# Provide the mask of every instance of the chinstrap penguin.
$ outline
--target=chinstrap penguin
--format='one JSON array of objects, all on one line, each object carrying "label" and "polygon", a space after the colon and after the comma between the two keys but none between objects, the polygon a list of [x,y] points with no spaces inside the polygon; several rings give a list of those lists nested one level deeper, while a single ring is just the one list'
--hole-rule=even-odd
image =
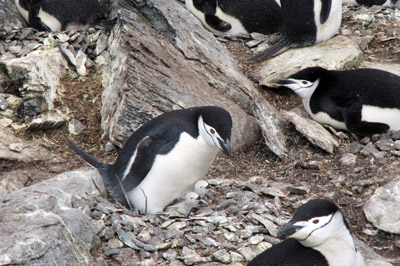
[{"label": "chinstrap penguin", "polygon": [[400,130],[400,77],[385,71],[374,69],[360,69],[341,71],[330,71],[320,67],[311,67],[302,70],[286,78],[276,81],[282,86],[288,87],[301,97],[306,111],[313,119],[323,124],[331,125],[334,128],[347,130],[358,135],[366,136],[383,133],[389,130],[394,131]]},{"label": "chinstrap penguin", "polygon": [[360,5],[367,6],[369,7],[375,5],[391,6],[392,7],[400,8],[400,0],[343,0],[343,4]]},{"label": "chinstrap penguin", "polygon": [[225,109],[214,106],[204,106],[172,111],[163,114],[150,120],[133,133],[121,150],[114,164],[103,164],[78,147],[72,142],[68,140],[69,145],[86,161],[97,169],[101,175],[108,193],[116,200],[125,206],[137,208],[141,213],[153,214],[163,211],[166,206],[194,189],[195,183],[199,180],[203,179],[220,149],[230,157],[232,153],[230,142],[232,122],[230,114]]},{"label": "chinstrap penguin", "polygon": [[231,35],[246,34],[254,32],[265,34],[270,34],[280,31],[282,24],[280,5],[280,0],[186,0],[185,3],[187,9],[201,21],[205,28],[215,33]]},{"label": "chinstrap penguin", "polygon": [[341,211],[333,202],[323,199],[311,200],[299,207],[289,222],[278,231],[278,238],[288,238],[266,250],[254,258],[247,266],[275,266],[279,265],[302,266],[365,266],[364,260],[361,254],[356,248],[348,225]]},{"label": "chinstrap penguin", "polygon": [[105,20],[106,18],[102,10],[98,0],[15,0],[15,4],[19,12],[23,17],[31,26],[40,31],[57,31],[70,30],[84,27],[89,25],[93,26]]},{"label": "chinstrap penguin", "polygon": [[341,24],[342,12],[342,0],[304,0],[300,1],[296,0],[281,0],[282,20],[282,31],[280,39],[274,44],[255,56],[248,59],[248,61],[259,61],[264,60],[284,51],[289,48],[310,46],[327,40],[337,34]]}]

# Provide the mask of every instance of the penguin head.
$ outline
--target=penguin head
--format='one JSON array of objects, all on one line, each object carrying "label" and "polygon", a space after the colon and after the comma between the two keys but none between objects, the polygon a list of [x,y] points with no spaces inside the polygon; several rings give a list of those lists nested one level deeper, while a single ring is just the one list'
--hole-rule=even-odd
[{"label": "penguin head", "polygon": [[207,106],[200,109],[200,113],[198,119],[198,127],[199,133],[206,143],[212,146],[216,146],[229,156],[232,156],[232,150],[230,142],[232,126],[232,119],[228,111],[222,108],[213,106]]},{"label": "penguin head", "polygon": [[276,83],[280,85],[288,88],[292,90],[297,94],[304,99],[305,98],[309,98],[317,88],[319,84],[321,79],[328,71],[323,68],[319,67],[311,67],[302,70],[286,78],[276,80]]},{"label": "penguin head", "polygon": [[282,227],[278,232],[278,237],[281,238],[288,238],[287,237],[296,239],[303,245],[307,247],[315,247],[320,245],[332,237],[335,237],[343,233],[347,234],[351,234],[347,223],[338,207],[331,201],[323,199],[317,199],[309,201],[300,207],[295,213],[289,223]]}]

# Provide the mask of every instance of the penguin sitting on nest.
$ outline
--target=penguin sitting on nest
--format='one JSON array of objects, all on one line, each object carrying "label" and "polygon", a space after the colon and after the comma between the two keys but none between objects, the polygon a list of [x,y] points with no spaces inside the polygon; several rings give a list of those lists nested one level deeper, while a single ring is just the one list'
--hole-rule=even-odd
[{"label": "penguin sitting on nest", "polygon": [[277,83],[291,89],[302,98],[304,107],[308,114],[315,120],[323,124],[326,124],[338,129],[343,129],[362,136],[366,136],[383,133],[387,131],[395,131],[400,130],[400,77],[385,71],[374,69],[360,69],[341,71],[330,71],[320,67],[311,67],[302,70],[286,78],[278,80]]},{"label": "penguin sitting on nest", "polygon": [[280,39],[274,44],[255,56],[247,60],[250,61],[261,61],[269,58],[290,48],[311,46],[329,39],[338,33],[339,28],[341,24],[342,12],[342,0],[281,0],[282,24],[282,31]]},{"label": "penguin sitting on nest", "polygon": [[280,0],[198,0],[186,0],[185,3],[188,10],[200,20],[206,29],[218,34],[231,35],[246,34],[256,32],[264,34],[270,34],[280,31],[282,23],[281,15]]},{"label": "penguin sitting on nest", "polygon": [[115,200],[128,207],[133,207],[146,214],[154,214],[163,211],[166,206],[194,189],[195,183],[199,180],[203,179],[220,149],[230,157],[232,153],[230,142],[232,123],[231,115],[223,108],[212,106],[206,106],[179,110],[168,112],[152,119],[135,131],[122,148],[114,164],[104,164],[91,156],[77,146],[71,141],[67,140],[69,145],[86,161],[98,170],[102,177],[107,191]]},{"label": "penguin sitting on nest", "polygon": [[254,258],[247,266],[275,266],[279,265],[302,266],[365,266],[364,258],[356,248],[348,225],[341,211],[333,202],[323,199],[310,200],[310,201],[299,207],[289,222],[278,231],[278,238],[288,238],[266,250]]},{"label": "penguin sitting on nest", "polygon": [[110,26],[116,21],[106,21],[106,18],[102,10],[98,0],[15,0],[15,4],[19,12],[23,17],[31,26],[40,31],[66,31],[74,29],[84,28],[88,26],[93,26],[102,22],[105,26]]}]

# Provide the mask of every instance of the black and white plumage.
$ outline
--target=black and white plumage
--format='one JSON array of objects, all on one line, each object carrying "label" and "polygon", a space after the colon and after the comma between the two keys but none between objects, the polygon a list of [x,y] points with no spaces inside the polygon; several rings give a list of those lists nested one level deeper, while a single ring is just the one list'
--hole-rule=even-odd
[{"label": "black and white plumage", "polygon": [[277,81],[281,85],[291,89],[302,98],[304,107],[308,114],[315,120],[323,124],[327,124],[339,129],[343,129],[359,135],[368,135],[379,134],[388,131],[395,131],[400,130],[400,77],[389,72],[376,69],[361,69],[341,71],[330,71],[320,67],[311,67],[300,71],[288,77]]},{"label": "black and white plumage", "polygon": [[15,4],[19,12],[31,26],[40,31],[59,31],[76,29],[88,25],[92,26],[99,23],[101,21],[106,19],[98,0],[15,0]]},{"label": "black and white plumage", "polygon": [[355,247],[353,239],[348,225],[341,211],[333,202],[323,199],[311,200],[299,207],[289,222],[278,231],[278,237],[287,239],[275,245],[261,253],[250,262],[247,266],[276,266],[280,265],[301,266],[365,266],[364,260],[361,254]]},{"label": "black and white plumage", "polygon": [[400,8],[400,0],[343,0],[343,4],[359,5],[368,6],[378,5],[389,6]]},{"label": "black and white plumage", "polygon": [[154,118],[143,125],[129,138],[119,153],[117,160],[114,164],[103,164],[82,150],[69,140],[68,143],[80,156],[99,171],[102,176],[106,189],[113,198],[126,206],[131,205],[143,213],[153,214],[163,211],[166,206],[194,189],[195,183],[199,180],[203,179],[220,149],[231,157],[232,153],[230,143],[232,120],[230,114],[223,108],[212,106],[204,106],[168,112]]},{"label": "black and white plumage", "polygon": [[245,34],[256,32],[264,34],[269,34],[277,32],[281,29],[282,23],[281,19],[280,0],[186,0],[185,3],[188,10],[198,18],[207,29],[215,33],[232,35]]},{"label": "black and white plumage", "polygon": [[337,34],[341,24],[342,12],[342,0],[304,0],[300,1],[296,0],[281,0],[282,18],[282,33],[280,38],[277,43],[274,44],[252,58],[248,59],[250,61],[259,61],[264,60],[284,51],[289,48],[310,46],[327,40]]}]

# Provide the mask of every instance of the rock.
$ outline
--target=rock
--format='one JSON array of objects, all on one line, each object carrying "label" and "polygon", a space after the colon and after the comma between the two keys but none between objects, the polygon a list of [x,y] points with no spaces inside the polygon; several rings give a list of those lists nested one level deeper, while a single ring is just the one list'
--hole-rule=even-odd
[{"label": "rock", "polygon": [[78,135],[82,133],[86,128],[86,126],[78,120],[76,119],[71,119],[68,124],[68,130],[70,134],[74,135]]},{"label": "rock", "polygon": [[54,129],[59,127],[66,123],[66,121],[63,117],[56,113],[52,112],[49,112],[45,114],[41,114],[34,119],[27,125],[26,130],[39,130]]},{"label": "rock", "polygon": [[281,110],[282,115],[295,125],[296,129],[306,137],[310,142],[324,150],[330,153],[334,153],[335,149],[339,144],[335,138],[319,123],[311,119],[305,118],[298,114],[298,111],[294,110],[290,111]]},{"label": "rock", "polygon": [[228,264],[232,262],[231,255],[225,250],[219,250],[213,254],[213,256],[216,260],[217,261],[221,262],[225,264]]},{"label": "rock", "polygon": [[351,153],[344,153],[339,160],[340,164],[344,166],[352,167],[356,165],[357,160],[357,156]]},{"label": "rock", "polygon": [[[43,148],[47,146],[39,140],[28,141],[24,141],[14,136],[11,129],[5,128],[0,129],[0,159],[5,160],[18,161],[26,163],[38,161],[46,161],[59,162],[61,159],[57,157],[45,148]],[[19,147],[13,147],[17,142]],[[9,145],[11,145],[11,149],[10,149]]]},{"label": "rock", "polygon": [[[200,27],[195,18],[176,1],[152,0],[147,2],[137,1],[115,1],[112,8],[114,13],[118,10],[120,21],[114,28],[113,34],[109,39],[109,45],[110,56],[103,72],[103,84],[105,90],[102,96],[103,100],[102,112],[102,127],[116,145],[121,146],[130,134],[148,120],[164,112],[176,109],[201,105],[218,105],[227,109],[233,117],[234,123],[232,141],[235,150],[245,147],[255,142],[260,137],[260,129],[256,120],[247,114],[244,110],[252,111],[252,98],[263,99],[247,78],[241,73],[237,65],[228,51],[212,34]],[[133,11],[134,6],[138,7],[140,16]],[[277,127],[274,123],[270,127]],[[273,133],[280,132],[274,129]],[[117,95],[123,95],[122,99]]]},{"label": "rock", "polygon": [[45,111],[54,109],[54,102],[60,92],[61,86],[60,82],[62,77],[67,73],[67,63],[61,54],[57,49],[49,49],[47,50],[37,50],[29,54],[25,57],[0,61],[0,68],[4,69],[12,83],[18,85],[18,89],[22,97],[25,115],[33,116],[41,113]]},{"label": "rock", "polygon": [[290,49],[283,53],[275,57],[261,63],[259,67],[251,73],[251,76],[258,81],[260,85],[275,87],[274,79],[285,77],[295,73],[305,68],[317,65],[325,68],[338,70],[354,66],[358,66],[361,60],[362,52],[354,42],[350,38],[339,35],[325,42],[320,43],[311,47],[307,47],[294,49]]},{"label": "rock", "polygon": [[16,26],[20,28],[25,27],[27,27],[27,24],[17,10],[15,6],[14,1],[0,1],[0,24],[13,24]]},{"label": "rock", "polygon": [[72,196],[78,197],[87,202],[101,195],[90,178],[101,178],[95,170],[85,171],[81,170],[65,173],[49,180],[5,195],[1,195],[0,212],[2,223],[0,230],[0,236],[2,240],[0,244],[1,264],[9,264],[50,265],[55,263],[61,265],[90,265],[94,263],[90,252],[94,245],[97,231],[91,218],[78,209],[72,207]]},{"label": "rock", "polygon": [[393,210],[400,210],[400,177],[390,182],[384,186],[377,189],[373,195],[364,205],[363,209],[367,219],[375,226],[380,229],[384,231],[396,234],[400,234],[400,212],[394,211]]},{"label": "rock", "polygon": [[361,63],[360,68],[373,68],[382,70],[390,72],[396,75],[400,76],[400,65],[398,64],[383,63],[379,62],[373,62],[365,61]]},{"label": "rock", "polygon": [[394,266],[390,263],[384,258],[376,253],[372,248],[368,246],[358,239],[354,237],[353,236],[356,248],[360,251],[364,258],[366,265],[367,266]]}]

